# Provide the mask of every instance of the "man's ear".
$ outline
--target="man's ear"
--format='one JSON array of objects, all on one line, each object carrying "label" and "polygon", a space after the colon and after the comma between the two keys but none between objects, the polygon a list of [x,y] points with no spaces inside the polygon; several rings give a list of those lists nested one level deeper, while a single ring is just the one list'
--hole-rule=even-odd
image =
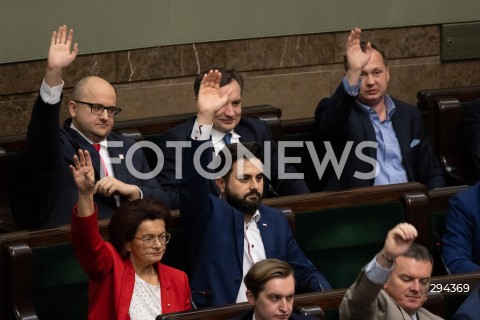
[{"label": "man's ear", "polygon": [[225,193],[226,183],[224,179],[222,178],[216,178],[215,181],[217,187],[221,193]]},{"label": "man's ear", "polygon": [[254,306],[255,304],[255,300],[253,292],[249,290],[247,290],[246,293],[247,300],[250,305]]},{"label": "man's ear", "polygon": [[383,287],[384,291],[388,293],[388,290],[389,286],[388,285],[389,283],[388,278],[387,280],[384,284]]},{"label": "man's ear", "polygon": [[76,103],[74,101],[70,100],[68,105],[69,107],[69,112],[71,117],[74,118],[75,118],[76,114]]}]

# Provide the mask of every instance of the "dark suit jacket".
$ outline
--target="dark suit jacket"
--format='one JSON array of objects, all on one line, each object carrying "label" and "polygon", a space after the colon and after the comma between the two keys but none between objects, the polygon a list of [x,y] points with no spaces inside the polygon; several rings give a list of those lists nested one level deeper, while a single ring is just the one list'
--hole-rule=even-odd
[{"label": "dark suit jacket", "polygon": [[452,319],[455,320],[474,320],[479,318],[480,312],[480,285],[477,286],[470,294],[462,304],[459,308],[455,314]]},{"label": "dark suit jacket", "polygon": [[472,156],[472,160],[474,167],[477,180],[480,179],[480,99],[477,99],[470,104],[466,105],[463,109],[464,135],[470,153]]},{"label": "dark suit jacket", "polygon": [[[54,105],[45,104],[39,95],[34,106],[27,134],[28,142],[28,151],[37,189],[39,204],[38,213],[40,226],[53,226],[70,223],[72,208],[77,202],[77,190],[69,166],[73,161],[73,156],[81,149],[90,151],[97,181],[99,179],[100,157],[96,149],[76,131],[70,128],[71,118],[67,120],[61,129],[58,124],[61,103]],[[143,198],[154,198],[161,201],[170,206],[168,195],[154,178],[146,180],[137,178],[128,171],[125,159],[118,164],[112,164],[115,178],[128,184],[133,184],[139,187],[143,193]],[[107,141],[123,141],[123,147],[108,147],[111,159],[123,157],[127,160],[127,152],[136,141],[114,133],[112,133],[107,137]],[[99,219],[110,218],[113,211],[116,206],[114,198],[106,198],[100,195],[95,195],[95,201],[98,207]],[[132,163],[138,172],[147,173],[151,171],[140,148],[132,155]]]},{"label": "dark suit jacket", "polygon": [[[197,148],[205,141],[192,141],[192,148],[186,148],[183,159],[183,167],[184,179],[179,183],[180,212],[188,245],[191,270],[190,278],[192,291],[210,291],[214,296],[207,301],[195,300],[198,305],[207,306],[235,303],[243,276],[244,222],[244,214],[231,206],[225,201],[215,196],[209,194],[208,185],[209,181],[198,174],[193,165],[193,156]],[[295,240],[285,217],[279,210],[263,206],[259,206],[261,217],[257,223],[263,242],[267,258],[276,258],[290,263],[294,269],[298,292],[305,291],[320,291],[320,285],[329,290],[330,285],[310,260],[307,259]],[[204,168],[208,162],[208,152],[202,152],[201,161]]]},{"label": "dark suit jacket", "polygon": [[[298,314],[292,313],[290,317],[287,319],[292,320],[318,320],[318,318],[309,316],[306,316]],[[253,318],[254,311],[253,308],[251,310],[243,314],[243,315],[232,318],[231,320],[252,320]]]},{"label": "dark suit jacket", "polygon": [[480,271],[480,182],[465,190],[454,195],[449,201],[449,205],[445,223],[445,231],[442,241],[442,251],[445,262],[447,266],[452,273],[476,272]]},{"label": "dark suit jacket", "polygon": [[[372,165],[358,158],[355,154],[355,149],[361,142],[368,141],[377,142],[374,128],[369,117],[356,102],[356,98],[347,94],[342,82],[331,97],[322,99],[317,107],[315,114],[316,125],[325,141],[331,141],[339,161],[347,141],[352,141],[353,145],[345,166],[337,186],[331,189],[341,188],[340,189],[368,186],[374,185],[374,179],[364,180],[353,177],[355,172],[367,173],[372,171]],[[399,142],[404,167],[409,181],[415,181],[425,184],[430,189],[441,187],[445,185],[442,169],[432,150],[428,136],[425,129],[421,115],[417,108],[397,100],[393,99],[396,108],[392,118],[393,127]],[[372,159],[376,159],[376,148],[364,148],[363,153]]]},{"label": "dark suit jacket", "polygon": [[[263,143],[266,141],[272,141],[271,152],[271,179],[270,184],[273,188],[275,193],[282,195],[289,195],[309,193],[309,190],[304,180],[282,179],[278,179],[278,149],[270,130],[268,126],[264,121],[252,118],[242,117],[235,130],[241,137],[241,142],[248,142],[255,141],[259,143],[264,147]],[[179,162],[175,160],[175,148],[165,146],[167,141],[189,141],[192,130],[196,118],[194,115],[183,123],[168,131],[163,136],[160,146],[164,156],[165,162],[162,170],[158,176],[159,181],[163,188],[168,191],[171,196],[174,207],[178,207],[178,184],[180,180],[175,178],[175,164]],[[264,189],[264,197],[268,197],[272,195],[270,192],[268,183],[266,183]],[[212,194],[218,195],[218,191],[213,183],[208,186]],[[290,165],[286,165],[285,172],[297,172],[294,167]]]}]

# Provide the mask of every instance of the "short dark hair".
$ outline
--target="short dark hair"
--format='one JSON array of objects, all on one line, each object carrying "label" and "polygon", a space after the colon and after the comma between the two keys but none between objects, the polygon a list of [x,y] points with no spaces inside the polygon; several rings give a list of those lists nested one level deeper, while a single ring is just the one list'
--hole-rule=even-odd
[{"label": "short dark hair", "polygon": [[233,68],[229,68],[219,67],[212,66],[211,68],[204,70],[197,75],[194,82],[194,91],[195,97],[198,97],[201,82],[205,74],[206,74],[211,70],[217,70],[222,73],[222,77],[220,83],[221,87],[226,85],[230,83],[234,80],[237,81],[240,86],[241,92],[243,91],[244,81],[242,75]]},{"label": "short dark hair", "polygon": [[[381,55],[383,59],[385,66],[387,66],[387,59],[385,54],[383,50],[372,42],[370,42],[371,44],[372,49],[373,49],[379,52]],[[343,58],[343,63],[345,71],[348,71],[348,67],[349,69],[347,58],[345,54]],[[363,40],[360,44],[362,50],[365,51],[366,46],[368,42],[363,42]]]},{"label": "short dark hair", "polygon": [[246,286],[247,290],[251,291],[256,299],[260,292],[264,290],[267,282],[272,279],[276,278],[280,278],[284,279],[291,275],[294,276],[294,271],[292,267],[286,262],[276,259],[266,259],[255,263],[250,269],[247,273],[244,278],[244,282]]},{"label": "short dark hair", "polygon": [[108,233],[110,242],[123,258],[129,257],[129,253],[125,247],[126,242],[133,241],[139,226],[144,220],[155,220],[159,219],[165,221],[166,229],[170,222],[170,213],[166,206],[161,202],[151,199],[138,199],[131,201],[125,202],[119,207],[115,211],[108,226]]},{"label": "short dark hair", "polygon": [[405,253],[401,255],[401,256],[409,258],[412,258],[418,261],[430,261],[433,267],[434,260],[432,256],[427,248],[419,244],[415,243],[413,243]]},{"label": "short dark hair", "polygon": [[[234,165],[238,159],[239,155],[243,155],[243,158],[247,160],[254,158],[259,159],[263,164],[263,152],[262,148],[260,144],[256,142],[248,142],[244,143],[232,143],[225,146],[218,154],[216,159],[217,163],[216,168],[216,173],[220,172],[226,164],[226,158],[228,154],[230,154],[232,161],[231,167],[229,169],[221,178],[228,180],[231,173]],[[244,152],[248,151],[249,153]]]}]

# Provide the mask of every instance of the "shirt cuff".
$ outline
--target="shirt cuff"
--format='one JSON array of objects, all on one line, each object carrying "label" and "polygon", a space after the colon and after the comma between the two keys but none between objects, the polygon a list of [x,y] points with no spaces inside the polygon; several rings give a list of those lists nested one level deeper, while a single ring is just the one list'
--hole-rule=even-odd
[{"label": "shirt cuff", "polygon": [[135,185],[135,186],[138,190],[140,194],[140,199],[143,199],[143,193],[139,187]]},{"label": "shirt cuff", "polygon": [[386,281],[389,275],[393,269],[393,265],[389,268],[385,268],[380,265],[376,260],[376,255],[368,264],[365,269],[365,273],[369,280],[373,282],[375,284],[384,284]]},{"label": "shirt cuff", "polygon": [[62,79],[62,84],[51,88],[46,84],[44,80],[43,79],[42,84],[40,90],[40,95],[44,103],[51,104],[56,104],[60,102],[61,98],[61,96],[64,84],[63,80]]},{"label": "shirt cuff", "polygon": [[213,125],[199,125],[196,119],[191,133],[191,139],[194,140],[198,140],[203,141],[210,140]]},{"label": "shirt cuff", "polygon": [[347,80],[345,76],[342,81],[346,92],[351,96],[352,96],[356,97],[358,94],[360,89],[361,81],[360,79],[358,83],[359,84],[352,86],[350,85]]}]

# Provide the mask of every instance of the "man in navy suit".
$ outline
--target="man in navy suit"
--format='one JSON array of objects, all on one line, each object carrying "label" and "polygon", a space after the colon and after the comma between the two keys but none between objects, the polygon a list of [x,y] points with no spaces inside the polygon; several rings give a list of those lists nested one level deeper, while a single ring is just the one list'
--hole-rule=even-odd
[{"label": "man in navy suit", "polygon": [[[231,90],[231,94],[223,107],[218,110],[213,119],[213,126],[211,139],[216,154],[225,146],[225,136],[229,136],[229,143],[256,141],[263,145],[265,141],[271,143],[271,161],[270,165],[271,171],[270,179],[265,184],[265,197],[276,195],[289,195],[309,193],[309,189],[303,179],[282,178],[278,171],[278,147],[266,122],[254,118],[242,117],[242,100],[243,77],[233,69],[217,68],[222,74],[219,91],[226,92]],[[169,192],[175,207],[178,207],[178,184],[181,178],[175,175],[180,171],[178,167],[179,162],[176,153],[176,148],[180,143],[188,140],[196,117],[192,117],[183,123],[168,131],[163,135],[160,146],[164,156],[164,165],[158,177],[163,188]],[[197,75],[194,84],[194,92],[197,100],[199,89],[203,76],[208,70]],[[285,173],[298,173],[292,165],[285,164]],[[213,195],[220,195],[214,184],[210,184],[209,189]]]},{"label": "man in navy suit", "polygon": [[[62,73],[76,58],[78,51],[78,44],[74,44],[71,51],[73,30],[68,31],[65,25],[53,33],[49,50],[46,72],[32,114],[27,134],[28,142],[28,151],[36,183],[39,203],[38,214],[38,225],[50,227],[70,223],[72,206],[77,202],[76,188],[68,165],[73,163],[72,157],[80,149],[89,151],[95,168],[96,184],[95,202],[98,206],[99,219],[109,218],[113,210],[120,202],[142,198],[154,198],[164,202],[170,207],[168,194],[161,187],[155,178],[145,179],[151,171],[141,149],[132,154],[128,151],[135,141],[111,132],[115,121],[121,110],[116,105],[116,91],[105,79],[94,76],[86,77],[79,81],[75,87],[72,100],[68,102],[68,108],[71,118],[67,119],[62,128],[58,126],[63,86]],[[131,166],[126,164],[131,160]]]},{"label": "man in navy suit", "polygon": [[331,97],[322,99],[317,107],[315,114],[316,124],[324,140],[332,143],[333,149],[340,164],[331,176],[329,189],[340,189],[415,181],[425,184],[430,189],[441,187],[445,185],[442,169],[432,150],[420,113],[417,108],[392,98],[386,93],[390,76],[384,53],[377,47],[368,42],[363,49],[360,40],[361,29],[356,28],[349,34],[346,44],[345,67],[346,73],[342,82]]},{"label": "man in navy suit", "polygon": [[[219,305],[246,301],[246,289],[242,279],[254,262],[269,258],[275,258],[288,262],[294,269],[299,292],[329,289],[330,285],[310,260],[306,258],[294,238],[285,217],[279,210],[261,205],[264,184],[261,147],[256,143],[236,143],[227,145],[219,154],[220,164],[212,177],[206,169],[210,156],[212,124],[215,116],[230,98],[233,90],[222,91],[220,87],[221,72],[211,70],[204,77],[201,83],[197,106],[198,110],[196,121],[191,130],[190,139],[191,146],[185,147],[182,162],[183,178],[179,184],[180,213],[185,230],[190,260],[190,275],[192,292],[210,292],[208,300],[206,295],[194,295],[195,304],[203,306]],[[220,192],[220,197],[210,194],[208,188],[209,178],[214,180]]]},{"label": "man in navy suit", "polygon": [[477,284],[476,288],[473,289],[470,294],[458,309],[454,316],[453,316],[452,320],[474,320],[479,318],[480,312],[480,285]]},{"label": "man in navy suit", "polygon": [[452,273],[480,272],[480,181],[476,184],[452,196],[449,201],[448,211],[445,220],[445,230],[442,241],[442,251],[443,257],[448,268]]}]

